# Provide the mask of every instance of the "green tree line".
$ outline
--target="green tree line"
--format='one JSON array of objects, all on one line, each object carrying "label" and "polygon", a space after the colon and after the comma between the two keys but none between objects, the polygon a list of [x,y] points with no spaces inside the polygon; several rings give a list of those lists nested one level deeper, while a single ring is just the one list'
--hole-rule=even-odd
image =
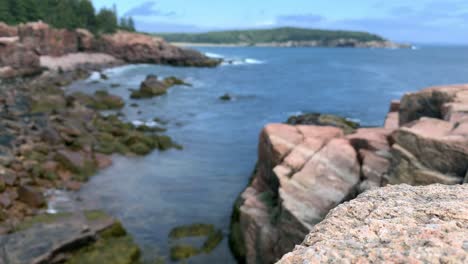
[{"label": "green tree line", "polygon": [[322,30],[287,27],[281,27],[283,28],[270,29],[242,30],[225,31],[201,33],[180,33],[158,34],[166,39],[167,41],[174,42],[207,43],[223,44],[227,43],[229,44],[248,43],[252,44],[277,42],[298,41],[320,41],[325,44],[339,39],[355,39],[359,41],[383,41],[384,39],[377,35],[365,32],[345,31]]},{"label": "green tree line", "polygon": [[11,25],[28,22],[41,20],[57,28],[65,28],[70,29],[81,28],[85,28],[95,33],[113,33],[118,29],[122,29],[130,31],[135,31],[134,19],[130,17],[123,17],[119,19],[117,13],[115,6],[112,8],[102,8],[97,12],[90,0],[0,0],[0,21],[4,22]]}]

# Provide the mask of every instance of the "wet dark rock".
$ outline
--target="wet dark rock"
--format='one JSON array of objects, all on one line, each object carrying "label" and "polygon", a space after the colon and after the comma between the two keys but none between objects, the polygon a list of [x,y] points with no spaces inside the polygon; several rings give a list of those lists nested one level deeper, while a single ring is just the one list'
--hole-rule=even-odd
[{"label": "wet dark rock", "polygon": [[152,127],[146,125],[142,125],[137,127],[137,130],[143,132],[163,132],[167,131],[167,129],[160,127],[156,126],[152,126]]},{"label": "wet dark rock", "polygon": [[327,114],[313,113],[304,114],[295,116],[291,116],[286,123],[293,125],[310,125],[327,126],[331,126],[338,127],[344,130],[345,134],[349,134],[355,131],[359,127],[359,123],[354,122],[342,117],[334,115]]},{"label": "wet dark rock", "polygon": [[56,152],[55,160],[65,169],[70,171],[76,174],[76,178],[81,181],[85,180],[94,173],[97,169],[97,165],[94,159],[88,154],[82,151],[73,151],[63,149],[65,150],[60,150]]},{"label": "wet dark rock", "polygon": [[125,105],[125,103],[121,97],[114,95],[110,94],[104,90],[100,90],[95,92],[94,96],[89,95],[79,92],[73,93],[70,97],[70,99],[79,101],[80,103],[90,107],[97,110],[117,110],[123,108]]},{"label": "wet dark rock", "polygon": [[220,100],[225,101],[230,101],[232,100],[232,96],[229,94],[227,93],[219,97]]},{"label": "wet dark rock", "polygon": [[166,125],[170,122],[167,120],[165,120],[158,117],[154,117],[156,118],[153,118],[153,121],[163,125]]},{"label": "wet dark rock", "polygon": [[165,78],[164,80],[160,81],[156,75],[148,75],[145,80],[141,84],[139,90],[132,91],[131,96],[132,99],[150,98],[160,96],[166,94],[169,88],[176,85],[190,85],[183,81],[173,76]]},{"label": "wet dark rock", "polygon": [[151,147],[143,143],[138,142],[133,144],[129,147],[132,152],[138,155],[145,155],[151,152]]},{"label": "wet dark rock", "polygon": [[108,80],[109,78],[107,75],[101,72],[100,74],[100,78],[103,80]]},{"label": "wet dark rock", "polygon": [[191,84],[187,83],[184,81],[174,76],[171,76],[164,79],[164,83],[169,86],[181,85],[184,86],[192,86]]}]

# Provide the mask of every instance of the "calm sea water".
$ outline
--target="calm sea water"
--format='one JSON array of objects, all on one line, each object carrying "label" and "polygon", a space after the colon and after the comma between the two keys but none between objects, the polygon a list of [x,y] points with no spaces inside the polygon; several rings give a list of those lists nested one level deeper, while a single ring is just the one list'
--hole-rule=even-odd
[{"label": "calm sea water", "polygon": [[[358,120],[364,125],[382,125],[390,100],[399,98],[403,93],[433,85],[468,82],[468,48],[456,47],[423,47],[416,50],[390,50],[303,48],[293,49],[271,48],[200,48],[201,51],[233,60],[233,64],[211,69],[177,68],[151,65],[134,65],[108,70],[109,80],[92,83],[88,80],[73,84],[71,90],[92,91],[98,89],[107,89],[112,93],[129,98],[129,88],[137,88],[147,74],[156,74],[163,77],[173,75],[192,83],[194,87],[175,87],[165,96],[153,99],[133,101],[129,99],[124,112],[128,120],[150,121],[156,117],[169,121],[167,134],[185,147],[182,151],[155,152],[143,158],[115,157],[113,166],[101,172],[84,187],[80,194],[86,206],[103,208],[120,219],[135,239],[144,249],[144,255],[150,258],[155,255],[169,256],[169,248],[177,242],[168,240],[169,231],[176,226],[195,223],[213,224],[227,235],[233,202],[246,185],[255,163],[259,131],[268,122],[282,122],[290,115],[302,112],[323,112],[337,114]],[[227,238],[210,255],[202,255],[189,259],[186,263],[236,263],[228,248]],[[217,98],[225,93],[231,93],[235,99],[230,102],[222,102]],[[134,109],[128,105],[136,101],[140,106]],[[113,83],[122,84],[117,88],[110,88]]]}]

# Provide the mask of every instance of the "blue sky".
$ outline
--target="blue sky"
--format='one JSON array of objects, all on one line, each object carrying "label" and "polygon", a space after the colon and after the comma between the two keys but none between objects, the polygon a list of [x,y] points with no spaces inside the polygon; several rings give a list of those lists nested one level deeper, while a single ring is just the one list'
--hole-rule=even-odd
[{"label": "blue sky", "polygon": [[153,0],[136,0],[130,1],[108,0],[92,0],[97,8],[116,4],[119,15],[130,15],[134,17],[138,30],[150,32],[195,32],[228,29],[259,28],[268,28],[282,26],[296,26],[314,28],[356,30],[368,31],[382,35],[390,40],[406,42],[468,44],[468,0],[414,0],[410,1],[396,0],[387,1],[377,0],[361,0],[357,1],[341,0]]}]

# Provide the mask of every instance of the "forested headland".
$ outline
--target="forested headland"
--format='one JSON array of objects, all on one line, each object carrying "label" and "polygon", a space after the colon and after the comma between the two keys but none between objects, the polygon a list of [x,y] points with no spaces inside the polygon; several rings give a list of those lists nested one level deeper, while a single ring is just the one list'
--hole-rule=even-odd
[{"label": "forested headland", "polygon": [[132,17],[119,17],[116,7],[108,8],[103,8],[97,11],[90,0],[0,0],[0,21],[4,22],[11,25],[41,20],[57,28],[75,29],[76,28],[85,28],[95,33],[112,33],[119,29],[131,31],[135,31],[135,25]]}]

